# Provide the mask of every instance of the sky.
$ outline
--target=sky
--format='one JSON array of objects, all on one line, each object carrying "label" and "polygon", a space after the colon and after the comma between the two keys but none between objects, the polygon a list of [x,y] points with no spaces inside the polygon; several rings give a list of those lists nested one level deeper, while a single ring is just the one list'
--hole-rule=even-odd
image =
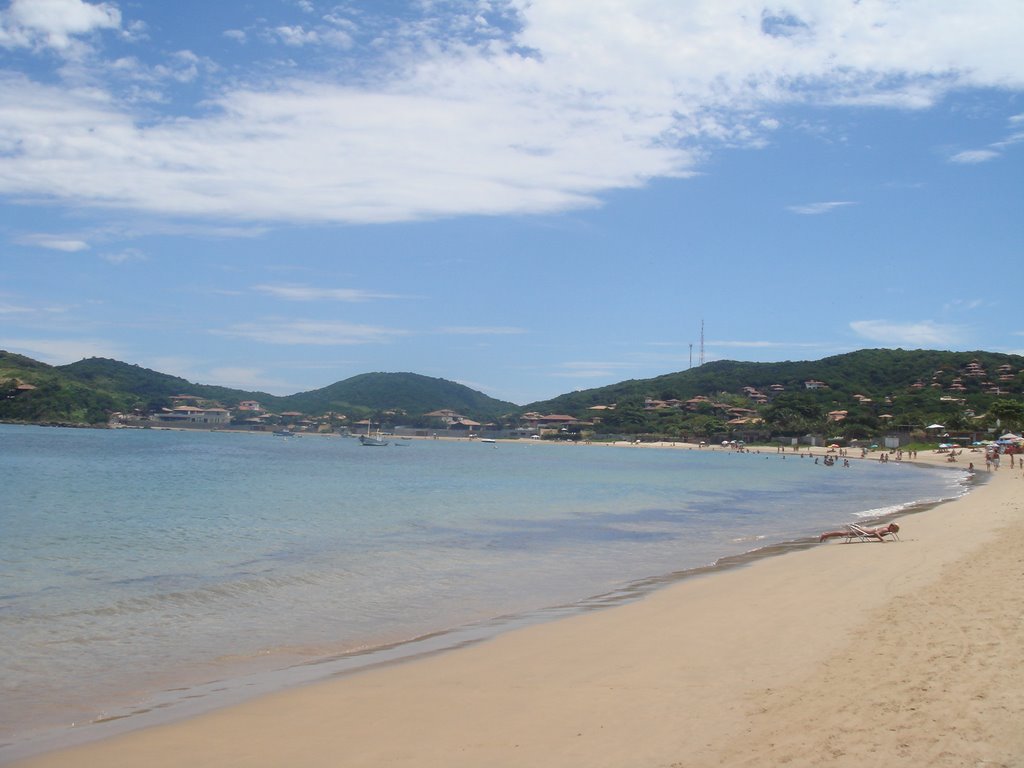
[{"label": "sky", "polygon": [[1013,0],[295,0],[0,0],[0,348],[56,365],[99,355],[197,381],[281,395],[316,389],[361,373],[406,371],[452,380],[522,406],[571,391],[680,371],[713,360],[813,360],[868,347],[1024,352],[1024,2]]}]

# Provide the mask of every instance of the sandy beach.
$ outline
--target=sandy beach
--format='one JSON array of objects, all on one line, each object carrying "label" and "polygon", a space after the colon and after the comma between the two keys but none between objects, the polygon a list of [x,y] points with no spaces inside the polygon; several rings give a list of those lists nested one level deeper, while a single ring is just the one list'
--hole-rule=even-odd
[{"label": "sandy beach", "polygon": [[1024,766],[1024,472],[1005,466],[967,496],[900,520],[902,542],[828,543],[684,581],[634,602],[510,632],[484,643],[270,695],[223,710],[19,762],[17,766],[404,766],[456,768],[462,766],[588,766],[697,768],[701,766]]}]

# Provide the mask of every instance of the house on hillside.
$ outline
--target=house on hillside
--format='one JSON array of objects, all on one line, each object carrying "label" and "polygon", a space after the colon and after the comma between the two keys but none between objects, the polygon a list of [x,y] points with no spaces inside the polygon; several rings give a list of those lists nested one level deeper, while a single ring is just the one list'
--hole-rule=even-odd
[{"label": "house on hillside", "polygon": [[987,378],[987,373],[978,360],[972,360],[965,368],[963,375],[972,378]]},{"label": "house on hillside", "polygon": [[442,409],[424,414],[425,418],[433,419],[438,421],[446,427],[461,421],[464,417],[453,410],[449,409]]},{"label": "house on hillside", "polygon": [[151,420],[167,425],[194,426],[204,426],[215,427],[230,424],[231,420],[230,414],[226,409],[217,407],[208,408],[196,406],[182,405],[169,409],[164,409],[151,415]]},{"label": "house on hillside", "polygon": [[576,424],[579,422],[573,416],[557,414],[542,415],[534,413],[524,414],[523,419],[526,425],[533,429],[555,429]]}]

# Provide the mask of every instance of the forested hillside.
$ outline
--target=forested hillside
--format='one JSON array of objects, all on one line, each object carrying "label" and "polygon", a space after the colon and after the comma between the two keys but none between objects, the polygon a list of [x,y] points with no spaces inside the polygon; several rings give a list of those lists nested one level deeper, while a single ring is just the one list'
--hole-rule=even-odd
[{"label": "forested hillside", "polygon": [[429,377],[412,373],[369,373],[355,376],[320,389],[293,395],[281,399],[289,409],[310,413],[322,413],[328,411],[346,411],[357,407],[376,411],[395,410],[414,416],[441,409],[449,409],[474,418],[494,419],[517,410],[516,404],[494,399],[463,385],[443,379]]},{"label": "forested hillside", "polygon": [[151,412],[174,405],[172,397],[187,394],[231,409],[247,399],[257,401],[264,409],[275,412],[299,412],[316,417],[330,411],[358,416],[389,410],[412,417],[440,409],[452,409],[470,418],[487,420],[516,410],[515,404],[494,399],[455,382],[408,373],[375,373],[359,375],[321,389],[281,397],[264,393],[193,383],[184,379],[111,359],[92,358],[63,366],[51,366],[20,355],[0,351],[0,419],[12,421],[96,424],[106,422],[111,412]]},{"label": "forested hillside", "polygon": [[[813,361],[766,363],[716,361],[693,369],[644,380],[632,380],[605,387],[566,394],[552,400],[531,404],[528,409],[600,420],[602,430],[630,433],[644,432],[668,435],[713,435],[741,427],[750,430],[759,425],[773,434],[829,433],[838,436],[867,436],[898,427],[919,427],[938,422],[955,430],[967,430],[985,425],[980,419],[994,408],[993,419],[1005,412],[1002,422],[1017,426],[1014,404],[1024,403],[1024,357],[997,353],[915,350],[869,349]],[[685,403],[697,397],[709,398],[709,402]],[[808,389],[808,382],[820,382],[822,388]]]},{"label": "forested hillside", "polygon": [[491,397],[454,382],[412,373],[366,373],[322,388],[283,397],[202,384],[114,360],[94,358],[63,366],[52,366],[15,354],[0,351],[0,419],[9,421],[103,424],[114,411],[149,413],[174,406],[174,396],[187,395],[232,410],[245,400],[257,400],[266,411],[299,413],[314,417],[332,413],[351,422],[368,416],[411,425],[425,424],[424,414],[445,408],[477,421],[516,425],[526,413],[563,414],[581,421],[572,431],[659,435],[672,438],[709,436],[741,431],[763,435],[796,435],[812,433],[854,437],[879,434],[892,429],[917,429],[936,422],[957,431],[1024,426],[1024,357],[989,352],[871,349],[810,361],[771,363],[717,361],[685,371],[577,392],[521,407]]}]

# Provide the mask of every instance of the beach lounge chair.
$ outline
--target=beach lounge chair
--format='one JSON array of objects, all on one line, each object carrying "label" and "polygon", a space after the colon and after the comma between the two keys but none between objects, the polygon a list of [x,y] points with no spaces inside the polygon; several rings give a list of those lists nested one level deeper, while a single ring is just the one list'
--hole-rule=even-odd
[{"label": "beach lounge chair", "polygon": [[897,540],[901,540],[898,534],[899,524],[891,523],[885,526],[880,526],[872,528],[867,528],[851,522],[839,530],[824,532],[819,538],[819,543],[835,538],[842,538],[846,544],[855,539],[859,541],[884,541],[884,536],[891,536]]},{"label": "beach lounge chair", "polygon": [[859,541],[878,541],[880,537],[891,536],[896,540],[900,540],[898,530],[893,530],[890,528],[881,528],[867,529],[857,524],[850,523],[848,527],[851,533],[847,539],[847,543],[855,538]]}]

